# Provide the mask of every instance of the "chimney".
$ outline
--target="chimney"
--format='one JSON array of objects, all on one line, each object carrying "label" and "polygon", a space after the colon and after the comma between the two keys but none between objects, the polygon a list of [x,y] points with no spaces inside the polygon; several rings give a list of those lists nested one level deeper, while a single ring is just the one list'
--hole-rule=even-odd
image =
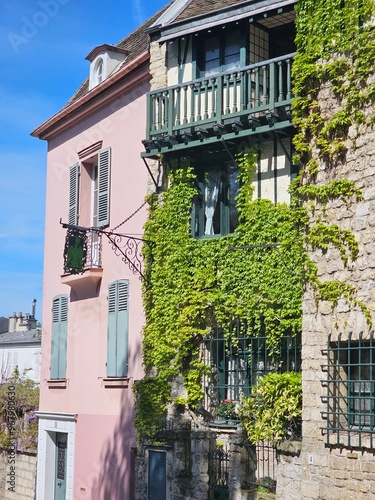
[{"label": "chimney", "polygon": [[12,316],[9,317],[9,331],[16,331],[17,327],[17,317],[15,311]]},{"label": "chimney", "polygon": [[31,318],[34,319],[35,319],[35,315],[36,305],[37,300],[35,299],[33,299],[32,304],[32,309]]}]

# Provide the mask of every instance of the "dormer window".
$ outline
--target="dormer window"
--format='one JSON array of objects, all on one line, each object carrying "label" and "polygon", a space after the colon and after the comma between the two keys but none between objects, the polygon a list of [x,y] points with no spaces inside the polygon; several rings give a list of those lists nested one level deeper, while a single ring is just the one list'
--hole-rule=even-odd
[{"label": "dormer window", "polygon": [[90,61],[90,67],[89,90],[90,90],[98,85],[120,68],[122,63],[124,62],[128,54],[127,50],[109,45],[104,44],[93,49],[86,58],[86,59]]}]

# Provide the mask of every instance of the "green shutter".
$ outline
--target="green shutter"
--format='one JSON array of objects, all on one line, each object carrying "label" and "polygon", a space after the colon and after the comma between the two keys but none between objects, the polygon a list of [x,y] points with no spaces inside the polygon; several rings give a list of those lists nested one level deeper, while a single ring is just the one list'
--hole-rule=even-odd
[{"label": "green shutter", "polygon": [[97,209],[98,219],[98,227],[109,226],[109,213],[110,191],[110,173],[111,151],[110,147],[99,151],[98,154],[98,205]]},{"label": "green shutter", "polygon": [[118,282],[118,307],[117,330],[117,375],[123,377],[127,376],[128,358],[128,315],[129,293],[129,280],[122,280]]},{"label": "green shutter", "polygon": [[70,168],[69,175],[69,206],[68,223],[72,225],[78,225],[78,204],[79,182],[79,164],[77,163]]},{"label": "green shutter", "polygon": [[107,365],[107,377],[123,377],[127,376],[128,357],[128,314],[129,292],[129,280],[120,280],[109,284],[108,301],[108,330]]},{"label": "green shutter", "polygon": [[51,371],[51,379],[65,379],[66,375],[67,343],[68,295],[61,295],[53,298],[52,315],[52,338],[51,361],[50,369]]},{"label": "green shutter", "polygon": [[108,296],[108,334],[107,357],[107,376],[112,377],[116,376],[116,355],[117,319],[117,312],[116,308],[117,296],[117,283],[115,282],[109,285]]}]

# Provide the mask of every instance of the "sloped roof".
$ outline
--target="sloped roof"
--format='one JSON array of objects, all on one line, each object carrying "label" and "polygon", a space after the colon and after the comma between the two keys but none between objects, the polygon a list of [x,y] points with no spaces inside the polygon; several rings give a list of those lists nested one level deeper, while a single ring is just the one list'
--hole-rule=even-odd
[{"label": "sloped roof", "polygon": [[[129,53],[123,62],[119,66],[116,71],[127,65],[149,48],[149,35],[146,31],[149,26],[153,24],[162,13],[171,5],[172,1],[167,4],[144,23],[120,41],[116,46],[117,48],[125,50]],[[75,93],[69,100],[65,106],[68,106],[86,94],[89,89],[89,78],[86,78],[85,80]]]},{"label": "sloped roof", "polygon": [[33,330],[21,331],[13,331],[0,334],[0,346],[4,348],[6,344],[24,344],[24,343],[41,345],[40,330],[34,329]]},{"label": "sloped roof", "polygon": [[79,109],[88,109],[88,102],[107,91],[118,79],[123,77],[123,75],[136,69],[138,64],[144,63],[147,59],[150,39],[147,30],[170,6],[176,0],[172,0],[150,18],[144,23],[123,39],[116,45],[117,48],[125,50],[128,54],[124,61],[119,65],[113,73],[100,84],[89,90],[89,78],[88,76],[75,93],[61,109],[31,132],[32,136],[44,139],[51,137],[51,133],[56,130],[60,123],[77,113]]},{"label": "sloped roof", "polygon": [[176,17],[175,22],[182,21],[194,17],[202,15],[215,11],[229,7],[233,5],[243,3],[243,0],[193,0],[186,8],[181,14]]}]

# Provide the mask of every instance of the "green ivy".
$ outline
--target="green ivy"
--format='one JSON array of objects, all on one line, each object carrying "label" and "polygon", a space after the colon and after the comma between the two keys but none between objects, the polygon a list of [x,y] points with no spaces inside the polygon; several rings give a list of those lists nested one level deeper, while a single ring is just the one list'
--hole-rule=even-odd
[{"label": "green ivy", "polygon": [[[154,421],[161,418],[171,398],[171,382],[182,373],[187,403],[193,410],[202,398],[201,376],[209,369],[199,356],[202,342],[218,323],[226,331],[231,319],[240,318],[247,321],[250,336],[267,333],[269,348],[276,349],[281,336],[301,332],[303,288],[308,282],[313,287],[317,300],[330,300],[334,306],[340,297],[361,308],[370,324],[370,313],[356,297],[356,290],[353,286],[334,280],[322,283],[318,278],[318,269],[308,256],[307,248],[320,248],[324,253],[330,245],[336,246],[345,265],[358,256],[358,245],[351,232],[330,224],[325,208],[329,200],[339,199],[348,204],[363,197],[352,181],[336,179],[320,186],[315,183],[321,161],[330,167],[345,159],[347,151],[346,139],[350,127],[373,122],[373,117],[365,117],[364,108],[375,98],[375,86],[367,83],[375,61],[375,28],[367,21],[374,11],[374,0],[364,0],[359,4],[353,0],[299,0],[297,4],[297,52],[293,65],[294,94],[298,96],[293,100],[293,121],[296,131],[294,142],[296,153],[292,161],[301,166],[301,172],[291,187],[293,201],[290,206],[261,199],[252,200],[253,190],[251,182],[258,158],[258,151],[248,151],[237,157],[240,173],[240,186],[237,201],[240,223],[235,234],[217,238],[194,239],[191,235],[190,221],[193,198],[197,193],[196,178],[187,158],[170,168],[168,189],[161,194],[149,196],[149,217],[145,227],[144,239],[152,243],[143,247],[146,265],[143,293],[146,319],[143,342],[143,352],[146,378],[135,384],[137,411],[135,423],[140,436],[153,436],[156,428]],[[325,83],[329,83],[340,105],[331,118],[327,119],[319,106],[319,91]],[[317,221],[312,216],[318,205],[322,209]],[[266,246],[277,242],[277,247]]]},{"label": "green ivy", "polygon": [[[136,384],[137,415],[135,424],[139,432],[151,436],[151,418],[160,419],[167,403],[171,401],[170,383],[181,373],[187,393],[186,403],[194,409],[203,397],[201,383],[202,376],[209,369],[200,359],[200,350],[203,340],[218,323],[228,332],[231,318],[240,318],[248,323],[250,336],[267,332],[269,347],[276,349],[282,336],[301,332],[302,285],[306,259],[301,228],[307,219],[304,210],[283,204],[274,205],[271,201],[261,199],[252,201],[252,179],[258,158],[258,152],[248,151],[238,156],[240,188],[237,201],[240,223],[235,234],[217,238],[194,239],[191,235],[190,219],[193,199],[197,192],[194,172],[187,164],[170,170],[169,187],[161,196],[150,196],[149,218],[145,226],[144,238],[154,243],[144,247],[146,266],[146,279],[143,292],[146,321],[144,330],[143,349],[146,378]],[[264,247],[271,243],[279,243],[278,247]]]},{"label": "green ivy", "polygon": [[302,381],[300,373],[290,372],[283,373],[270,373],[266,375],[253,387],[251,396],[243,399],[239,409],[239,415],[243,426],[251,443],[255,444],[264,441],[274,443],[287,438],[299,437],[300,431],[300,421],[302,413]]},{"label": "green ivy", "polygon": [[[365,106],[374,101],[375,85],[368,81],[375,63],[375,26],[370,21],[375,9],[375,0],[345,0],[299,0],[296,4],[297,51],[293,64],[293,78],[294,92],[298,97],[293,100],[293,121],[298,131],[294,139],[296,149],[302,163],[307,166],[313,155],[313,147],[317,145],[321,157],[333,165],[345,155],[345,141],[350,126],[355,126],[358,132],[360,123],[373,123],[374,115],[366,117],[364,112]],[[318,93],[326,83],[330,85],[339,105],[336,112],[329,118],[320,110]]]},{"label": "green ivy", "polygon": [[[297,153],[293,161],[301,166],[300,174],[290,187],[295,198],[304,204],[311,217],[305,231],[305,242],[312,248],[319,248],[324,252],[332,245],[336,246],[345,265],[358,257],[358,244],[351,232],[331,223],[325,208],[329,200],[340,199],[346,204],[364,199],[362,194],[352,181],[345,179],[333,179],[321,185],[315,184],[320,162],[327,170],[345,162],[348,145],[356,147],[355,142],[360,132],[360,125],[374,123],[374,114],[368,114],[368,105],[374,103],[375,87],[369,80],[375,64],[375,25],[370,21],[375,11],[375,0],[364,0],[360,2],[353,0],[299,0],[296,5],[297,52],[293,64],[293,84],[296,97],[293,101],[293,122],[297,130],[293,141]],[[317,300],[330,300],[334,306],[340,297],[345,298],[351,305],[359,307],[365,315],[367,322],[371,328],[371,316],[367,307],[356,298],[356,287],[333,279],[324,283],[318,280],[315,265],[310,262],[308,278],[315,291]],[[337,108],[330,116],[319,104],[321,89],[330,89],[337,102]],[[321,214],[314,220],[317,207],[321,208]],[[352,132],[348,142],[349,127]]]}]

